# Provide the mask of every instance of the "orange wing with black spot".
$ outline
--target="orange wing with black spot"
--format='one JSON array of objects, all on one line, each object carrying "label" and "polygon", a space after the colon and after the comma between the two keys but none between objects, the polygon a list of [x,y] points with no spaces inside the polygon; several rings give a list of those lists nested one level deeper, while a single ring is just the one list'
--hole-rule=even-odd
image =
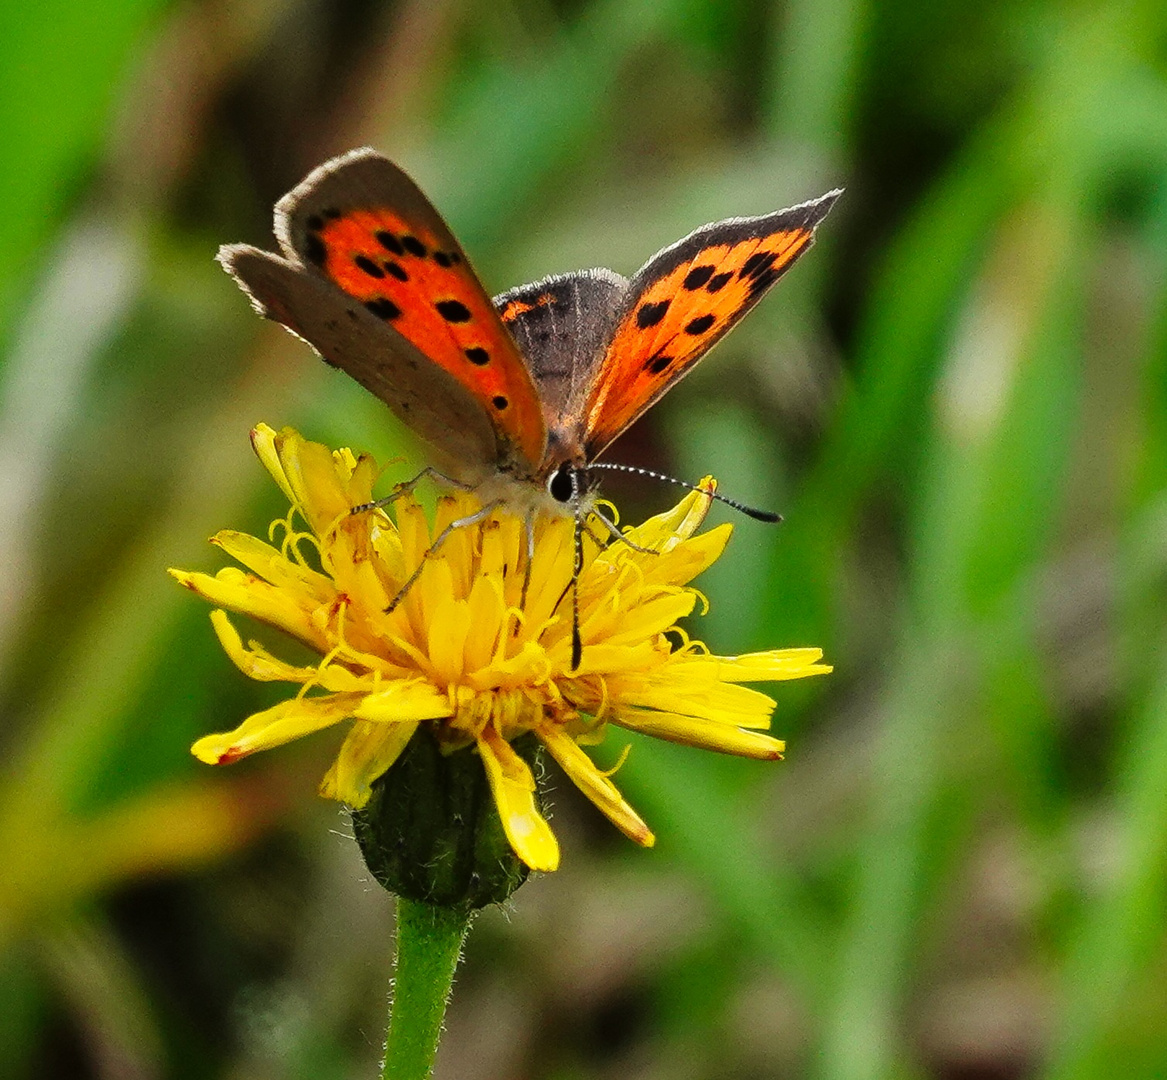
[{"label": "orange wing with black spot", "polygon": [[726,334],[813,242],[815,229],[842,192],[837,190],[812,201],[762,217],[733,219],[708,225],[655,255],[632,279],[586,405],[584,417],[587,455],[591,460],[681,378]]},{"label": "orange wing with black spot", "polygon": [[[542,459],[547,438],[538,394],[516,346],[453,235],[433,206],[406,174],[375,152],[362,148],[320,166],[276,205],[275,231],[284,258],[241,245],[225,248],[220,258],[266,314],[301,335],[327,359],[378,395],[422,436],[465,466],[464,475],[501,466],[532,474]],[[486,446],[480,433],[484,427],[493,432],[495,446]],[[297,275],[313,278],[314,283],[290,280]]]}]

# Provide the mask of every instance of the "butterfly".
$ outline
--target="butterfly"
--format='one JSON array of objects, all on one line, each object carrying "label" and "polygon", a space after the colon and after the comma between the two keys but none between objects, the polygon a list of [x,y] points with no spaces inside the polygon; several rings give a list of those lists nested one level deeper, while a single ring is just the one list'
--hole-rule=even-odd
[{"label": "butterfly", "polygon": [[630,280],[604,268],[558,275],[490,297],[443,218],[405,172],[373,150],[364,147],[334,158],[315,169],[274,207],[279,254],[242,244],[224,245],[217,256],[261,314],[282,324],[387,404],[431,449],[431,471],[478,492],[484,507],[508,506],[528,516],[545,511],[574,514],[578,525],[589,506],[587,472],[607,446],[695,366],[812,244],[817,227],[842,192],[838,190],[782,211],[707,224],[653,256]]}]

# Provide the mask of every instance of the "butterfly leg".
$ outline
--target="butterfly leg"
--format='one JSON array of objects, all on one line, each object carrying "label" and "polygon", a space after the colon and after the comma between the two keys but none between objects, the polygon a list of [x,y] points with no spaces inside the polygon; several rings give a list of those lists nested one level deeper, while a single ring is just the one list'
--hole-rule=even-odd
[{"label": "butterfly leg", "polygon": [[572,595],[572,655],[571,670],[577,669],[582,658],[582,642],[580,630],[579,602],[578,597],[578,583],[583,566],[583,537],[585,533],[593,538],[602,550],[603,545],[591,532],[581,514],[577,512],[574,522],[574,553],[573,570],[571,578],[564,588],[552,610],[556,613],[570,591]]},{"label": "butterfly leg", "polygon": [[422,480],[427,477],[465,491],[472,491],[474,487],[456,480],[442,473],[431,466],[427,466],[411,479],[395,486],[390,494],[381,498],[352,507],[349,512],[351,516],[384,507],[411,493]]},{"label": "butterfly leg", "polygon": [[583,568],[583,534],[587,523],[577,508],[574,533],[574,559],[571,585],[572,593],[572,649],[571,670],[578,670],[582,659],[582,641],[580,627],[579,598],[578,589],[579,578]]},{"label": "butterfly leg", "polygon": [[[525,611],[532,574],[533,562],[535,554],[535,546],[534,511],[530,510],[524,518],[524,528],[526,543],[526,557],[520,603],[520,610]],[[516,622],[516,634],[519,626]]]},{"label": "butterfly leg", "polygon": [[[610,535],[612,542],[622,542],[639,553],[646,554],[660,554],[656,549],[644,547],[631,540],[626,534],[620,531],[616,524],[612,521],[596,507],[592,512],[604,526]],[[601,547],[607,546],[602,543],[588,528],[589,533]]]},{"label": "butterfly leg", "polygon": [[473,513],[452,521],[441,531],[423,555],[417,566],[384,610],[386,614],[393,612],[421,575],[427,560],[435,556],[448,538],[455,530],[472,526],[483,521],[496,509],[502,505],[502,500],[494,500]]}]

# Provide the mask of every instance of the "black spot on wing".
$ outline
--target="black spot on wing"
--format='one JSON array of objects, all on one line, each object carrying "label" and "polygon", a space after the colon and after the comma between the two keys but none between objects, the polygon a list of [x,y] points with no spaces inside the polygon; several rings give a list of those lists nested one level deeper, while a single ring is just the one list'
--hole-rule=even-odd
[{"label": "black spot on wing", "polygon": [[751,296],[757,295],[764,291],[777,280],[780,275],[780,271],[775,268],[771,267],[751,279],[749,287]]},{"label": "black spot on wing", "polygon": [[406,252],[423,259],[427,255],[428,250],[423,242],[411,235],[406,235],[401,238],[401,242]]},{"label": "black spot on wing", "polygon": [[739,278],[754,278],[769,269],[777,258],[777,254],[773,252],[756,252],[747,258],[739,273]]},{"label": "black spot on wing", "polygon": [[388,251],[399,256],[405,254],[405,248],[402,243],[392,232],[385,230],[380,230],[375,233],[376,240]]},{"label": "black spot on wing", "polygon": [[713,324],[716,317],[712,314],[706,314],[693,319],[685,327],[685,333],[692,335],[700,335],[705,333]]},{"label": "black spot on wing", "polygon": [[392,321],[401,315],[401,310],[397,305],[387,298],[376,298],[365,302],[364,306],[372,313],[383,320]]},{"label": "black spot on wing", "polygon": [[733,271],[729,271],[713,276],[706,286],[706,291],[710,293],[715,293],[721,290],[731,279],[733,275]]},{"label": "black spot on wing", "polygon": [[658,354],[650,359],[645,368],[653,374],[660,374],[673,362],[674,357],[663,354]]},{"label": "black spot on wing", "polygon": [[509,404],[508,400],[505,396],[497,395],[492,399],[492,403],[497,410],[503,410],[507,408]]},{"label": "black spot on wing", "polygon": [[471,313],[465,305],[456,299],[449,299],[436,302],[435,307],[438,312],[448,323],[464,323],[470,321]]},{"label": "black spot on wing", "polygon": [[447,253],[439,251],[435,251],[433,255],[434,260],[437,265],[444,268],[448,268],[452,265],[452,261],[450,257]]},{"label": "black spot on wing", "polygon": [[715,267],[711,265],[702,265],[692,269],[686,276],[683,282],[683,287],[689,291],[694,291],[704,285],[709,281],[713,274]]},{"label": "black spot on wing", "polygon": [[484,348],[477,346],[469,347],[464,350],[465,354],[472,364],[481,366],[489,363],[490,357],[488,351]]},{"label": "black spot on wing", "polygon": [[400,264],[393,260],[387,260],[384,264],[384,270],[399,281],[405,282],[409,280],[409,276],[406,270]]},{"label": "black spot on wing", "polygon": [[668,299],[659,302],[642,304],[638,310],[636,316],[637,326],[642,329],[647,329],[660,323],[664,316],[670,304]]},{"label": "black spot on wing", "polygon": [[368,275],[374,278],[380,279],[384,277],[384,270],[371,259],[361,253],[354,258],[355,265]]},{"label": "black spot on wing", "polygon": [[306,235],[304,243],[304,250],[306,258],[315,265],[323,266],[327,258],[327,250],[322,240],[313,231]]}]

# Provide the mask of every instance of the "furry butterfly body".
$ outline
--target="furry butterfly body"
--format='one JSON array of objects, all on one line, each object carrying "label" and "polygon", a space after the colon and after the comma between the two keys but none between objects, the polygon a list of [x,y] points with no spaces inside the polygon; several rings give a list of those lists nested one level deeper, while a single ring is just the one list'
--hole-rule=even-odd
[{"label": "furry butterfly body", "polygon": [[838,197],[839,191],[776,213],[709,224],[653,256],[630,280],[606,269],[564,274],[511,290],[491,300],[443,219],[405,173],[372,150],[360,148],[321,165],[277,204],[274,219],[279,255],[247,245],[223,246],[218,257],[263,315],[282,324],[384,401],[431,449],[434,467],[457,482],[479,490],[484,502],[497,500],[528,512],[540,508],[578,514],[586,487],[578,477],[610,443],[676,383],[724,336],[813,242],[815,229]]}]

